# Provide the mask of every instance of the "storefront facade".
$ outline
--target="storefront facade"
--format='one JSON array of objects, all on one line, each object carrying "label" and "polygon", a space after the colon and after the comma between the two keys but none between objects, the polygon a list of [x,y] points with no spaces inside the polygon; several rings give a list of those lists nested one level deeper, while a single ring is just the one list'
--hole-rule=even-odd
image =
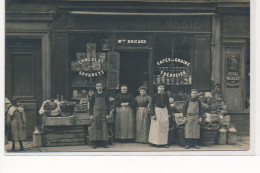
[{"label": "storefront facade", "polygon": [[42,101],[62,95],[66,99],[80,99],[80,93],[93,89],[95,82],[102,82],[112,97],[117,93],[120,85],[124,83],[128,84],[130,92],[136,95],[139,86],[146,85],[150,94],[155,92],[157,83],[165,83],[167,91],[170,91],[177,101],[183,101],[192,87],[202,91],[210,91],[216,83],[221,85],[223,95],[227,103],[232,122],[237,125],[240,135],[249,135],[249,83],[250,61],[249,2],[244,1],[238,2],[206,2],[201,1],[195,2],[137,2],[133,3],[127,2],[96,3],[90,2],[61,1],[55,4],[19,4],[15,6],[6,4],[6,96],[10,98],[21,98],[25,106],[30,123],[27,130],[31,135],[37,121],[38,111]]}]

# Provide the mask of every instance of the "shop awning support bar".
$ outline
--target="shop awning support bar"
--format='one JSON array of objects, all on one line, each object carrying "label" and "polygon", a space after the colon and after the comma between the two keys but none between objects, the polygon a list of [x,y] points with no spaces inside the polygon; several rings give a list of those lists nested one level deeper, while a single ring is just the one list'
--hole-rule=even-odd
[{"label": "shop awning support bar", "polygon": [[187,16],[202,16],[216,15],[216,13],[144,13],[128,12],[104,12],[88,11],[71,11],[70,14],[81,15],[115,15],[136,16]]}]

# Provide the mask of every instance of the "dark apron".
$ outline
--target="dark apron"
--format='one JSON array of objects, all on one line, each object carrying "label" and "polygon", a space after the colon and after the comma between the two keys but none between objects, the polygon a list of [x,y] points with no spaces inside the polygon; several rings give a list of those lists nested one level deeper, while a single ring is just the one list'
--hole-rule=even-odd
[{"label": "dark apron", "polygon": [[92,123],[90,127],[89,133],[90,137],[90,141],[108,141],[108,132],[106,116],[106,111],[107,109],[105,99],[104,97],[95,97],[95,101],[93,109],[93,119]]},{"label": "dark apron", "polygon": [[187,111],[187,123],[185,125],[185,138],[189,138],[198,139],[200,138],[200,133],[199,116],[199,109],[198,100],[197,102],[193,102],[189,101],[189,103]]}]

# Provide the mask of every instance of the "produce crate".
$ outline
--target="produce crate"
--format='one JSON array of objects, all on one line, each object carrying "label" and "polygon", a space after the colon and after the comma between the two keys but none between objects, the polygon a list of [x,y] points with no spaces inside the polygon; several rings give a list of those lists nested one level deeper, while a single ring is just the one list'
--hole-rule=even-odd
[{"label": "produce crate", "polygon": [[43,143],[45,147],[68,146],[79,145],[84,145],[86,144],[85,131],[85,127],[81,126],[56,126],[50,127],[46,126],[48,127],[44,127],[43,132],[44,132],[43,139],[44,142]]},{"label": "produce crate", "polygon": [[74,117],[43,117],[43,118],[42,122],[44,126],[70,126],[74,125]]},{"label": "produce crate", "polygon": [[90,125],[91,124],[90,115],[87,113],[75,113],[74,115],[75,121],[75,125]]}]

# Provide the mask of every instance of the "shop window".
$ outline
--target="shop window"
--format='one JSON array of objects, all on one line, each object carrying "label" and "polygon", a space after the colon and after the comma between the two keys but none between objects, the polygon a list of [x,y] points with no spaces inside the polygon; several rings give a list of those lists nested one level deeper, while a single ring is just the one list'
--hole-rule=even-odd
[{"label": "shop window", "polygon": [[192,72],[193,50],[193,37],[185,36],[172,37],[168,35],[164,35],[162,36],[158,36],[155,41],[154,74],[153,79],[154,89],[155,92],[156,88],[156,84],[160,83],[164,83],[166,86],[166,90],[169,95],[175,98],[176,101],[184,101],[188,96],[191,89],[192,83]]},{"label": "shop window", "polygon": [[104,87],[108,86],[107,85],[107,69],[106,64],[107,56],[107,52],[111,50],[111,39],[110,35],[106,34],[92,34],[78,33],[70,35],[70,41],[71,73],[71,89],[72,87],[71,95],[74,100],[79,100],[82,98],[86,97],[87,94],[92,95],[95,87],[95,82],[102,82]]},{"label": "shop window", "polygon": [[249,109],[250,107],[250,41],[248,41],[247,44],[247,48],[248,52],[247,50],[246,63],[246,68],[245,66],[246,70],[244,71],[246,71],[245,78],[246,83],[245,84],[245,109]]}]

